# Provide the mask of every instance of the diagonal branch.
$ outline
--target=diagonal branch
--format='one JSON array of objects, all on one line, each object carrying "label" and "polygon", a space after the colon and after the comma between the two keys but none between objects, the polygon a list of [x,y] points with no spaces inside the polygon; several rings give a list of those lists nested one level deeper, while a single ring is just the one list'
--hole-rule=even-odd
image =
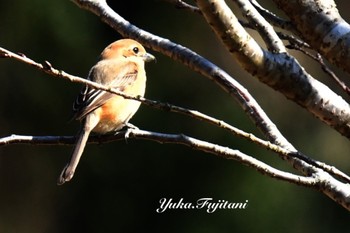
[{"label": "diagonal branch", "polygon": [[193,6],[181,0],[163,0],[166,1],[172,4],[176,7],[180,9],[185,9],[189,11],[194,13],[201,14],[201,12],[198,7]]},{"label": "diagonal branch", "polygon": [[350,138],[350,106],[343,98],[335,93],[325,85],[308,74],[295,58],[286,53],[272,53],[261,48],[258,44],[246,31],[239,23],[238,20],[227,5],[224,0],[197,0],[198,7],[200,8],[206,20],[216,34],[222,41],[233,56],[248,72],[255,76],[262,82],[280,92],[288,98],[306,109],[316,117],[339,132],[345,137]]},{"label": "diagonal branch", "polygon": [[346,84],[346,83],[341,80],[325,63],[324,59],[323,58],[319,53],[313,54],[309,52],[301,46],[297,44],[291,43],[288,47],[288,48],[293,49],[300,51],[320,64],[322,69],[329,77],[333,79],[338,86],[347,94],[350,95],[350,89]]},{"label": "diagonal branch", "polygon": [[271,12],[264,8],[255,0],[249,0],[249,1],[268,22],[275,26],[292,32],[296,32],[295,28],[291,22],[277,16]]},{"label": "diagonal branch", "polygon": [[243,0],[234,0],[234,1],[240,8],[242,10],[243,14],[256,29],[265,42],[270,52],[279,53],[286,52],[285,46],[284,45],[277,34],[274,29],[259,13],[255,8],[249,1]]},{"label": "diagonal branch", "polygon": [[314,49],[324,56],[330,63],[334,64],[348,73],[350,73],[350,55],[349,51],[350,43],[350,39],[349,35],[350,29],[350,25],[341,16],[334,0],[318,1],[300,1],[278,0],[272,0],[289,18],[294,24],[299,36],[300,36]]}]

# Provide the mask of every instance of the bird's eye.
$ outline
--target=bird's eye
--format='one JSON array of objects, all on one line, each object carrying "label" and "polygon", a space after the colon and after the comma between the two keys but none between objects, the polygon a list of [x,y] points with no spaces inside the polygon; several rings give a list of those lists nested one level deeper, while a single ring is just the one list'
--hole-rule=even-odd
[{"label": "bird's eye", "polygon": [[139,48],[138,47],[134,47],[133,50],[133,51],[136,55],[139,51]]}]

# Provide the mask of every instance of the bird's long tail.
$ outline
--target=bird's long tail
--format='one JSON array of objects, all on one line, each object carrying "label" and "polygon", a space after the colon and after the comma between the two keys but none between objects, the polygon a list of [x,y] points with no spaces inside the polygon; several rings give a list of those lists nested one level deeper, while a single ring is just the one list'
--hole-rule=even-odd
[{"label": "bird's long tail", "polygon": [[78,138],[73,153],[69,162],[65,167],[61,173],[59,178],[58,179],[57,184],[60,185],[64,184],[66,182],[70,181],[74,175],[75,171],[77,167],[83,152],[91,131],[97,124],[98,122],[98,118],[93,114],[89,114],[84,120],[81,129],[78,134]]}]

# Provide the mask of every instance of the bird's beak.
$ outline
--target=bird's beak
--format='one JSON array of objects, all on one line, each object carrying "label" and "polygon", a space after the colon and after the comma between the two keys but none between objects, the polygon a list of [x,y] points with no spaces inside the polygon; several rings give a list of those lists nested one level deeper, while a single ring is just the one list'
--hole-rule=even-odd
[{"label": "bird's beak", "polygon": [[146,53],[146,54],[142,56],[144,57],[142,57],[145,62],[155,61],[156,59],[152,54]]}]

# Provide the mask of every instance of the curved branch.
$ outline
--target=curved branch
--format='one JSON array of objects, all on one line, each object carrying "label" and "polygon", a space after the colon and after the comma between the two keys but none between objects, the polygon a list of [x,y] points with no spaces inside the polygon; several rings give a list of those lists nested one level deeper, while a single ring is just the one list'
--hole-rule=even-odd
[{"label": "curved branch", "polygon": [[[232,149],[190,137],[183,134],[167,134],[142,130],[136,129],[128,129],[127,133],[129,138],[149,140],[155,141],[161,143],[181,144],[192,148],[193,149],[209,153],[228,159],[233,159],[258,171],[263,174],[273,178],[304,186],[315,188],[316,182],[315,178],[295,175],[291,173],[285,172],[272,167],[252,157],[237,150]],[[0,140],[0,145],[22,144],[50,145],[55,144],[64,144],[69,145],[74,144],[75,137],[65,136],[36,136],[10,135],[12,136],[5,137]],[[120,140],[124,140],[125,138],[126,130],[115,135],[91,136],[89,138],[89,143],[98,143],[115,141]]]},{"label": "curved branch", "polygon": [[[350,186],[333,179],[330,175],[324,172],[320,171],[309,177],[300,176],[279,170],[268,165],[254,158],[239,151],[197,139],[181,134],[166,134],[134,129],[129,129],[127,132],[129,138],[135,138],[155,141],[161,143],[172,143],[185,145],[190,147],[193,149],[216,155],[228,159],[233,159],[250,167],[253,168],[262,174],[276,179],[285,181],[299,185],[316,189],[324,193],[350,211]],[[49,145],[58,143],[63,144],[74,144],[74,137],[64,136],[31,136],[11,135],[0,140],[0,143],[13,144],[28,144]],[[90,135],[89,142],[99,143],[125,139],[126,132],[120,132],[116,135],[108,135],[95,137]]]},{"label": "curved branch", "polygon": [[237,19],[230,9],[223,0],[197,0],[197,3],[207,21],[217,35],[240,64],[250,73],[257,76],[260,80],[303,107],[323,122],[332,127],[347,138],[350,138],[350,106],[342,97],[336,94],[325,85],[312,77],[300,65],[295,58],[286,53],[280,53],[276,54],[262,49],[257,43],[245,30],[239,23]]}]

